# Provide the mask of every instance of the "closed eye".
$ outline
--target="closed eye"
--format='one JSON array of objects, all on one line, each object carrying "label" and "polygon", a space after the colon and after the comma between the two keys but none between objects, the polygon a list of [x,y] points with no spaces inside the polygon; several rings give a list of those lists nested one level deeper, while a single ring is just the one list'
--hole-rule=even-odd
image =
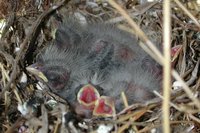
[{"label": "closed eye", "polygon": [[67,79],[65,73],[64,75],[62,74],[53,73],[49,73],[47,74],[48,82],[49,83],[47,83],[52,90],[58,91],[64,89],[64,88],[68,82],[68,77]]}]

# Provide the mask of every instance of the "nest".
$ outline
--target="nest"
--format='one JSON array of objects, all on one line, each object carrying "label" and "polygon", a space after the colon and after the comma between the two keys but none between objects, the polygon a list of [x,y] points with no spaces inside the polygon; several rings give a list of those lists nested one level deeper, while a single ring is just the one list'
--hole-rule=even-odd
[{"label": "nest", "polygon": [[[163,11],[162,6],[162,2],[155,2],[147,3],[145,0],[135,1],[130,0],[126,1],[116,0],[123,8],[126,12],[120,11],[120,7],[106,1],[91,1],[87,0],[67,1],[57,1],[53,2],[48,0],[42,1],[22,0],[4,1],[0,0],[0,17],[2,26],[1,30],[0,53],[0,109],[0,132],[4,132],[8,133],[15,132],[23,133],[30,132],[71,132],[75,133],[80,132],[136,132],[140,133],[145,132],[163,132],[162,126],[169,131],[169,124],[171,132],[200,132],[200,120],[199,116],[200,108],[199,96],[200,84],[200,26],[199,22],[200,18],[199,12],[200,4],[195,1],[177,1],[171,2],[171,41],[170,39],[172,57],[171,59],[172,71],[172,80],[173,86],[171,90],[171,96],[168,102],[169,107],[163,104],[163,100],[168,96],[164,97],[165,91],[161,94],[155,92],[156,98],[144,103],[130,103],[125,106],[124,110],[112,117],[108,118],[103,118],[96,117],[89,119],[79,119],[73,114],[68,113],[70,109],[66,101],[51,93],[40,89],[41,85],[32,77],[28,74],[25,68],[34,62],[37,55],[45,46],[49,45],[52,40],[59,21],[61,21],[62,16],[69,15],[74,15],[79,18],[82,22],[101,22],[117,24],[123,29],[135,34],[141,42],[149,44],[149,41],[162,44],[163,37],[167,35],[163,30],[163,14],[168,13]],[[159,57],[148,44],[149,54],[154,56],[155,60],[164,65],[163,56]],[[134,24],[127,19],[132,18],[137,25],[148,35],[138,32],[134,32]],[[170,114],[163,117],[162,109],[166,107]],[[164,125],[166,120],[170,120],[168,125]],[[130,16],[125,16],[127,12]],[[126,103],[125,97],[123,102]]]}]

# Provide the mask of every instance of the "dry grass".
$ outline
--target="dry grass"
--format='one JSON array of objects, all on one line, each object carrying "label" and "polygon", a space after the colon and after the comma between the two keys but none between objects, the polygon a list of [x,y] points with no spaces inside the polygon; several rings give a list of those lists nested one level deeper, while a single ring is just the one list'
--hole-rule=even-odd
[{"label": "dry grass", "polygon": [[[136,3],[129,1],[126,3],[121,1],[121,6],[111,0],[109,0],[110,5],[101,1],[97,3],[93,2],[89,4],[84,2],[78,3],[69,3],[65,2],[51,3],[47,0],[42,3],[32,3],[29,1],[20,2],[16,0],[14,6],[20,6],[19,10],[6,11],[4,7],[0,14],[5,19],[7,23],[3,30],[0,45],[0,87],[1,91],[0,98],[0,132],[4,132],[8,133],[15,132],[64,132],[97,132],[99,125],[111,125],[113,128],[112,132],[123,132],[133,130],[138,133],[149,132],[156,129],[159,133],[163,125],[163,132],[167,133],[172,132],[200,132],[200,119],[199,115],[200,109],[199,95],[200,87],[200,75],[199,71],[200,59],[200,18],[198,4],[192,1],[183,4],[181,1],[175,0],[170,3],[167,0],[162,3],[157,2],[142,4]],[[53,37],[52,35],[57,25],[57,19],[59,15],[67,14],[75,12],[89,21],[104,21],[108,23],[118,23],[123,24],[122,28],[136,35],[143,42],[139,45],[153,58],[164,67],[163,89],[163,93],[155,92],[157,98],[151,100],[143,104],[135,103],[129,106],[126,100],[126,96],[122,94],[126,108],[113,118],[95,118],[84,120],[79,120],[72,119],[69,114],[66,125],[63,120],[63,115],[69,111],[68,107],[65,101],[51,93],[38,90],[39,86],[25,71],[25,67],[33,63],[36,56],[43,47],[49,44]],[[154,45],[155,42],[159,43],[164,46],[163,55]],[[171,57],[172,52],[170,48],[180,47],[180,50]],[[55,9],[58,9],[56,13],[57,17],[52,17],[55,13]],[[12,7],[12,3],[6,3],[7,6]],[[173,87],[170,85],[173,80]],[[21,112],[17,111],[20,107]],[[21,50],[17,51],[18,47]]]}]

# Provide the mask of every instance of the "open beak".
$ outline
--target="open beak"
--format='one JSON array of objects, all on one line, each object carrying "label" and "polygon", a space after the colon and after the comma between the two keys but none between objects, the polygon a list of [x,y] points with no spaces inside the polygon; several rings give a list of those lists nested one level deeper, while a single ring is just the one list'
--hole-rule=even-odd
[{"label": "open beak", "polygon": [[115,115],[116,114],[114,101],[111,97],[105,96],[101,96],[100,98],[100,95],[96,88],[90,84],[86,84],[88,85],[83,86],[80,90],[77,95],[77,99],[79,103],[84,109],[89,111],[93,111],[93,115],[95,116],[102,117],[111,117]]},{"label": "open beak", "polygon": [[26,66],[26,70],[35,76],[40,78],[41,79],[45,82],[48,82],[48,80],[44,74],[39,70],[38,70],[36,66],[38,65],[34,64],[32,65],[31,65],[27,67]]},{"label": "open beak", "polygon": [[77,95],[77,99],[80,104],[88,108],[93,109],[96,101],[100,96],[100,95],[96,88],[90,84],[86,84],[88,85],[83,86],[80,90]]},{"label": "open beak", "polygon": [[111,117],[115,115],[116,114],[114,100],[110,97],[106,96],[102,96],[96,101],[95,106],[93,111],[93,115],[96,116],[107,117]]}]

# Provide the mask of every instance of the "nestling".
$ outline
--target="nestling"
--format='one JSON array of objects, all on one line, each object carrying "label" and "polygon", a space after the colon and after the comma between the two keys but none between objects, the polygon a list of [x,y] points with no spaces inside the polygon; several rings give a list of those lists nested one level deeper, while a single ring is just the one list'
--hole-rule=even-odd
[{"label": "nestling", "polygon": [[[106,103],[115,103],[113,104],[107,104],[106,110],[100,111],[103,115],[105,111],[114,113],[114,107],[118,111],[124,109],[120,97],[121,92],[124,91],[127,96],[130,105],[134,102],[143,102],[154,97],[152,90],[160,90],[161,75],[162,71],[160,66],[143,51],[139,46],[135,37],[126,32],[119,29],[115,26],[106,24],[94,24],[82,25],[77,22],[72,21],[68,21],[58,28],[55,39],[51,45],[47,47],[44,53],[41,53],[36,63],[28,67],[27,70],[33,74],[39,79],[44,81],[54,93],[68,101],[70,105],[74,108],[78,114],[88,116],[92,113],[97,115],[100,105],[96,103],[102,103],[103,100],[114,99]],[[85,89],[84,87],[89,85],[89,89]]]}]

